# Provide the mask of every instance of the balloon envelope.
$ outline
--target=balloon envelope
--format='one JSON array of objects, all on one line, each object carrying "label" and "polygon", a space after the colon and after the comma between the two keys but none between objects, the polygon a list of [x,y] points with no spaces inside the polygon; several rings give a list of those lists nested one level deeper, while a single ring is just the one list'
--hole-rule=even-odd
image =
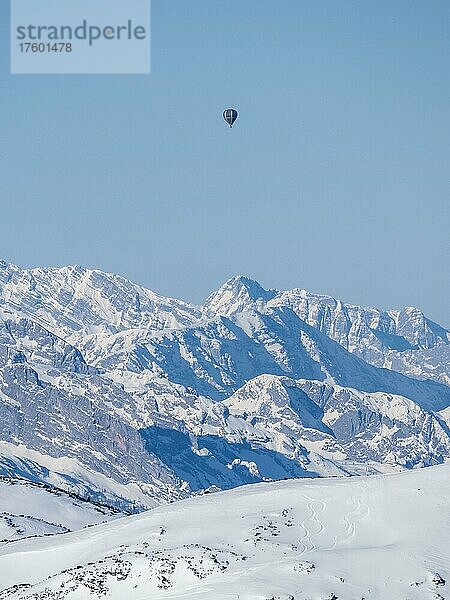
[{"label": "balloon envelope", "polygon": [[223,111],[223,116],[226,122],[229,124],[230,128],[231,128],[238,117],[238,111],[234,109],[227,109]]}]

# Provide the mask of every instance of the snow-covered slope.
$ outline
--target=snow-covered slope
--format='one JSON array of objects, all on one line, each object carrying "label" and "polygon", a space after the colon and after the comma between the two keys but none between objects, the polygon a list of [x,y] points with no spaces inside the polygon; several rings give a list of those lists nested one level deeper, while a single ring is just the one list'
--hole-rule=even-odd
[{"label": "snow-covered slope", "polygon": [[0,478],[0,546],[20,539],[69,532],[117,518],[120,514],[107,507],[90,503],[77,497],[48,486],[40,485],[21,479]]},{"label": "snow-covered slope", "polygon": [[78,267],[26,270],[0,262],[0,474],[49,483],[130,512],[181,498],[208,488],[223,489],[266,480],[380,472],[436,464],[450,457],[450,333],[424,316],[419,310],[385,311],[354,306],[299,290],[284,292],[267,290],[246,277],[233,277],[200,307],[158,295],[121,277]]},{"label": "snow-covered slope", "polygon": [[311,600],[442,600],[449,597],[450,577],[450,464],[417,471],[370,477],[289,481],[243,487],[236,490],[194,498],[63,536],[20,541],[0,549],[0,600],[86,600],[107,597],[113,600],[175,599],[182,600]]}]

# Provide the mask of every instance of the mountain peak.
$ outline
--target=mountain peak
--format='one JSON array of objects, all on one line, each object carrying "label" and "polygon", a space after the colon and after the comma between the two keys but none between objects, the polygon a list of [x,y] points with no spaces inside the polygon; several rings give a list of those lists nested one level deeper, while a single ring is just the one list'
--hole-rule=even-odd
[{"label": "mountain peak", "polygon": [[238,275],[227,280],[217,291],[210,295],[205,304],[205,308],[212,313],[229,316],[235,313],[251,309],[257,304],[264,303],[273,298],[278,292],[272,289],[268,290],[264,289],[258,282],[246,276]]},{"label": "mountain peak", "polygon": [[2,259],[0,259],[0,269],[7,270],[18,270],[18,267],[14,264],[9,262]]}]

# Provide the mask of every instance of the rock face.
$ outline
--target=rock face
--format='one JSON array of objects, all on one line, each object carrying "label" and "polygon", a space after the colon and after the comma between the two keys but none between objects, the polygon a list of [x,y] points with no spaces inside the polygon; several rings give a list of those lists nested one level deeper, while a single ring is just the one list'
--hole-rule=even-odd
[{"label": "rock face", "polygon": [[[142,437],[137,430],[107,409],[107,403],[109,396],[126,408],[128,397],[119,386],[100,377],[94,368],[88,367],[79,351],[36,324],[22,318],[17,323],[10,320],[3,322],[0,344],[0,378],[2,385],[0,408],[0,439],[8,443],[9,451],[15,454],[12,444],[35,451],[24,460],[22,456],[14,458],[7,454],[0,455],[0,473],[4,475],[21,475],[39,481],[55,481],[62,486],[86,494],[93,500],[115,504],[131,511],[136,500],[139,507],[139,496],[146,500],[148,493],[168,500],[182,496],[180,484],[169,469],[145,449]],[[129,481],[138,482],[144,493],[138,489],[130,497],[126,490]],[[76,470],[87,468],[91,475],[91,485],[84,481],[85,475],[77,479]],[[34,453],[53,459],[54,469],[47,462],[41,463]],[[109,477],[118,484],[116,492],[107,485]]]},{"label": "rock face", "polygon": [[136,510],[210,489],[224,489],[254,482],[291,477],[358,474],[431,465],[450,457],[450,434],[446,418],[450,404],[450,333],[413,308],[390,311],[359,307],[297,289],[285,292],[263,289],[258,283],[243,277],[231,278],[200,307],[158,295],[117,276],[75,267],[26,270],[0,262],[0,474],[44,482],[126,510]]}]

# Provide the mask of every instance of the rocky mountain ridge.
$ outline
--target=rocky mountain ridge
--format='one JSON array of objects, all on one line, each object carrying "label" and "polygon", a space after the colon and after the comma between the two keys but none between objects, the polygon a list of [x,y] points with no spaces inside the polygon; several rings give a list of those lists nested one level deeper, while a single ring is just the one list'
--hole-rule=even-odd
[{"label": "rocky mountain ridge", "polygon": [[389,471],[435,464],[450,458],[450,433],[448,423],[450,400],[450,333],[413,307],[393,312],[355,306],[298,289],[282,292],[267,290],[247,277],[232,277],[200,307],[161,296],[118,276],[78,267],[27,270],[1,262],[0,271],[0,474],[49,483],[130,512],[212,489],[224,489],[248,483],[290,477],[334,476]]}]

